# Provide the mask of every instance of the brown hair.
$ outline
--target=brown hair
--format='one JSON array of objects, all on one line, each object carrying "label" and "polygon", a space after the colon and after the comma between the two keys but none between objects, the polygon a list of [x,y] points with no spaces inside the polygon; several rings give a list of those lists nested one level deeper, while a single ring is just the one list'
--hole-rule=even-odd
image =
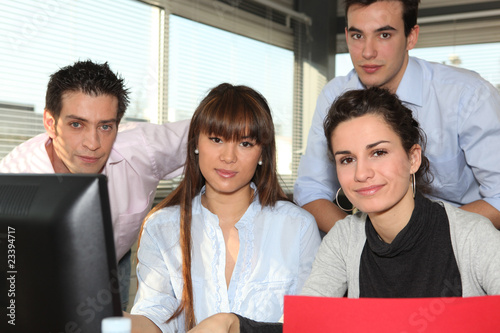
[{"label": "brown hair", "polygon": [[405,36],[408,37],[408,36],[417,23],[418,9],[419,4],[420,0],[344,0],[345,7],[345,11],[346,25],[348,24],[347,19],[347,13],[350,6],[355,5],[368,6],[376,2],[383,1],[398,1],[402,3],[403,9],[403,17],[405,32]]},{"label": "brown hair", "polygon": [[89,60],[78,61],[71,65],[62,68],[51,75],[47,86],[45,110],[46,108],[57,122],[62,108],[62,101],[64,94],[72,92],[81,92],[87,95],[94,96],[109,95],[117,98],[118,103],[117,116],[118,124],[122,118],[129,103],[128,90],[125,86],[123,78],[113,72],[110,68],[107,62],[101,64],[93,62]]},{"label": "brown hair", "polygon": [[179,306],[167,322],[176,318],[183,312],[185,316],[185,329],[189,330],[196,325],[193,303],[193,291],[191,275],[191,235],[192,201],[200,192],[206,182],[200,170],[198,157],[195,153],[200,133],[212,134],[231,141],[241,140],[245,136],[254,139],[262,148],[262,165],[258,166],[252,180],[256,185],[261,206],[274,206],[278,200],[288,200],[280,185],[277,172],[274,127],[270,110],[264,97],[254,90],[245,86],[234,86],[230,84],[224,83],[212,89],[202,101],[195,111],[191,121],[188,137],[187,157],[184,168],[184,176],[179,186],[150,212],[145,220],[156,211],[165,207],[180,205],[180,243],[182,254],[182,272],[184,283],[181,302]]},{"label": "brown hair", "polygon": [[429,162],[425,154],[426,137],[418,122],[413,118],[411,110],[404,106],[397,96],[386,89],[375,87],[365,89],[348,91],[338,97],[332,105],[324,121],[324,131],[327,141],[329,157],[333,160],[333,148],[331,142],[331,137],[333,132],[340,123],[369,114],[381,116],[401,140],[404,150],[409,154],[411,149],[415,144],[419,144],[422,148],[421,165],[415,175],[417,187],[421,192],[426,193],[430,192],[430,183],[432,180],[432,175],[429,170]]}]

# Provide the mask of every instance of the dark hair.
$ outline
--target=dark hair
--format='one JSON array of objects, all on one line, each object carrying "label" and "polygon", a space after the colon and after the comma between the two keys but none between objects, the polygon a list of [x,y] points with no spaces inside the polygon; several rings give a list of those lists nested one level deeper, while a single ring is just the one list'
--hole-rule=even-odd
[{"label": "dark hair", "polygon": [[405,36],[408,37],[408,36],[417,23],[418,12],[418,8],[420,0],[344,0],[345,7],[345,11],[346,25],[347,23],[347,16],[348,10],[350,6],[355,5],[368,6],[376,2],[381,1],[398,1],[402,3],[403,9],[403,17],[405,32]]},{"label": "dark hair", "polygon": [[85,94],[94,96],[107,95],[113,96],[117,98],[118,102],[117,118],[119,122],[123,116],[129,103],[128,95],[129,91],[124,85],[124,80],[116,74],[112,72],[107,63],[99,64],[95,63],[90,60],[78,61],[71,65],[62,68],[50,76],[50,79],[47,87],[45,108],[50,112],[57,122],[62,108],[62,99],[64,94],[70,92],[82,92]]},{"label": "dark hair", "polygon": [[331,142],[331,138],[335,129],[343,122],[366,115],[376,115],[381,116],[401,140],[404,150],[409,154],[411,149],[415,144],[419,144],[422,148],[421,164],[415,175],[417,187],[422,193],[428,193],[430,189],[430,183],[432,180],[432,176],[429,170],[429,162],[425,155],[426,137],[418,122],[413,118],[411,110],[404,106],[398,97],[385,89],[376,87],[372,87],[365,89],[348,91],[338,97],[334,102],[329,110],[324,122],[324,130],[327,140],[329,157],[333,160],[333,148]]},{"label": "dark hair", "polygon": [[168,206],[180,205],[180,243],[182,254],[184,286],[180,305],[168,321],[172,320],[184,312],[186,330],[192,328],[196,323],[193,306],[193,292],[191,276],[191,214],[193,198],[198,195],[205,184],[205,180],[200,170],[198,157],[195,153],[200,133],[219,136],[229,141],[238,141],[245,137],[251,137],[262,149],[262,165],[258,166],[252,180],[256,185],[261,206],[274,206],[278,200],[288,200],[279,183],[276,162],[276,153],[274,127],[270,110],[264,97],[254,90],[245,86],[234,86],[230,84],[224,83],[212,89],[202,101],[195,111],[190,124],[188,139],[187,156],[184,168],[184,176],[179,186],[166,198],[157,205],[148,215],[145,220],[154,212]]}]

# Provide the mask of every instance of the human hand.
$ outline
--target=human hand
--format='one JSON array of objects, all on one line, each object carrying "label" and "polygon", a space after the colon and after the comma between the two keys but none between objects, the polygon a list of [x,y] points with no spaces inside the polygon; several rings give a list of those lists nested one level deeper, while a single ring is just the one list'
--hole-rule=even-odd
[{"label": "human hand", "polygon": [[187,333],[240,333],[239,320],[235,314],[231,313],[219,313],[205,319]]}]

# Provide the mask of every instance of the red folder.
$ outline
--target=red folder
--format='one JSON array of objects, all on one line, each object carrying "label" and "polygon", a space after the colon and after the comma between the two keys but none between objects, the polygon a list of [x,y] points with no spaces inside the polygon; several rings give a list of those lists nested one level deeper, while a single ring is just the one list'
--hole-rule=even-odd
[{"label": "red folder", "polygon": [[448,332],[479,333],[500,332],[500,296],[484,296],[463,298],[459,297],[398,299],[366,298],[355,299],[301,296],[285,296],[284,305],[284,333],[329,332],[371,332],[397,333]]}]

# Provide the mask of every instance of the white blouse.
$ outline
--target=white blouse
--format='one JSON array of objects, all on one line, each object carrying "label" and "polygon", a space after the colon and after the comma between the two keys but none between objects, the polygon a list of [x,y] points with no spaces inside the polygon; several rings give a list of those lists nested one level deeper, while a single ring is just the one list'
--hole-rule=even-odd
[{"label": "white blouse", "polygon": [[[269,322],[277,322],[283,314],[283,296],[287,294],[298,294],[310,272],[315,255],[321,241],[317,225],[311,214],[290,202],[280,201],[273,207],[262,207],[256,197],[243,216],[235,226],[238,230],[240,245],[237,261],[228,288],[225,277],[226,250],[222,232],[217,217],[201,205],[201,196],[204,192],[204,187],[200,194],[194,198],[192,206],[192,276],[194,295],[194,309],[197,322],[219,312],[233,312],[254,320]],[[184,317],[180,316],[168,324],[164,323],[178,307],[181,298],[183,285],[181,251],[179,244],[180,211],[178,206],[163,208],[149,218],[144,227],[138,252],[137,276],[139,284],[134,304],[131,313],[144,315],[153,321],[164,332],[184,332]]]}]

